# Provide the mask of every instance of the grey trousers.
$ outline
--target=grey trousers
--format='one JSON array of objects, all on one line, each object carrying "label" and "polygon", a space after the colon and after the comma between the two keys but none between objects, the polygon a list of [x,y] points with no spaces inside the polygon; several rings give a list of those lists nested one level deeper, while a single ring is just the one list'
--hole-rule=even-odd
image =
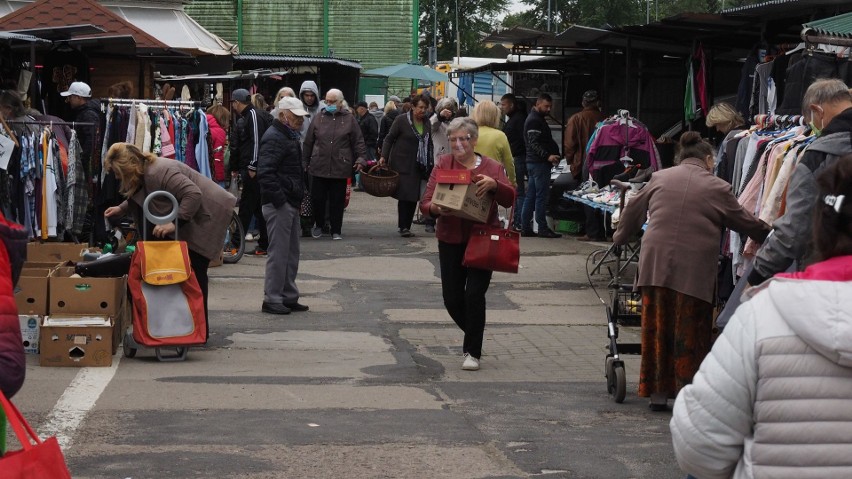
[{"label": "grey trousers", "polygon": [[299,292],[295,282],[298,271],[300,255],[300,239],[301,231],[299,210],[288,203],[277,209],[270,203],[262,205],[262,213],[266,221],[269,239],[264,286],[264,301],[268,303],[295,303],[299,298]]}]

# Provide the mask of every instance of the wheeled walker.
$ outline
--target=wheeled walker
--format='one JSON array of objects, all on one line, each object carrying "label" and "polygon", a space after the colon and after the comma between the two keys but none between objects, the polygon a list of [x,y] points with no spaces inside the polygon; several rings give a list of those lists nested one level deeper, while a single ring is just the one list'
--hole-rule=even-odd
[{"label": "wheeled walker", "polygon": [[[641,293],[635,290],[633,282],[625,283],[624,279],[631,272],[635,272],[635,266],[638,262],[641,244],[638,237],[634,241],[622,246],[612,245],[608,248],[595,251],[587,259],[587,275],[592,288],[598,296],[606,311],[608,344],[604,370],[608,392],[616,403],[622,403],[626,395],[626,371],[622,355],[641,355],[641,343],[618,343],[620,326],[641,326]],[[604,299],[597,291],[593,278],[603,276],[608,278],[607,285],[609,300]],[[620,182],[612,182],[622,190],[620,204],[624,209],[626,190],[631,187]]]}]

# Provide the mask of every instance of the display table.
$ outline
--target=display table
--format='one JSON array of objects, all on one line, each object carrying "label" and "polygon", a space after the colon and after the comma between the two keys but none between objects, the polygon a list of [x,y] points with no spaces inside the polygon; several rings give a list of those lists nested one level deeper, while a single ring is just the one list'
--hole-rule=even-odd
[{"label": "display table", "polygon": [[586,205],[596,209],[598,209],[611,214],[618,208],[607,204],[593,202],[594,201],[577,196],[572,195],[567,192],[563,194],[563,198],[572,201]]}]

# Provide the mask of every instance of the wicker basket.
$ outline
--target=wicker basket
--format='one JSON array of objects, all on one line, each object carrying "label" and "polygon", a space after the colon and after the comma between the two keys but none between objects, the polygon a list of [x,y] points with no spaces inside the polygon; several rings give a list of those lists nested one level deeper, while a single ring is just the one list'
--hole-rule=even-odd
[{"label": "wicker basket", "polygon": [[399,174],[385,166],[375,165],[367,171],[361,171],[361,182],[364,189],[368,194],[378,197],[387,197],[396,193],[399,183]]}]

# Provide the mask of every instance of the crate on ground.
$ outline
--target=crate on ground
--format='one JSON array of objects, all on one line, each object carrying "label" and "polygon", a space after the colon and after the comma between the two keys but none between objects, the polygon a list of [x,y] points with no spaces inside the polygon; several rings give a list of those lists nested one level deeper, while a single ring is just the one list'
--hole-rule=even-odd
[{"label": "crate on ground", "polygon": [[580,223],[575,221],[567,220],[557,220],[555,223],[555,231],[562,233],[573,234],[579,234],[582,227]]}]

